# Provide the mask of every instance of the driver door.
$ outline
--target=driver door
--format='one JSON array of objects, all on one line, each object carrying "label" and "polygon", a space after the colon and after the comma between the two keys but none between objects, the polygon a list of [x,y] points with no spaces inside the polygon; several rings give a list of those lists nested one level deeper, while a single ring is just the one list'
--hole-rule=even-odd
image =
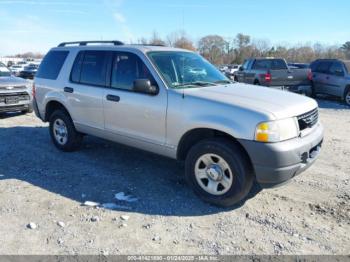
[{"label": "driver door", "polygon": [[[157,83],[146,65],[137,54],[129,52],[113,52],[110,88],[106,89],[103,97],[105,124],[105,129],[110,132],[125,138],[137,141],[147,142],[152,144],[161,145],[165,145],[166,125],[167,93],[165,89]],[[156,95],[150,95],[133,91],[134,81],[137,79],[149,79],[153,85],[159,85],[159,93]]]}]

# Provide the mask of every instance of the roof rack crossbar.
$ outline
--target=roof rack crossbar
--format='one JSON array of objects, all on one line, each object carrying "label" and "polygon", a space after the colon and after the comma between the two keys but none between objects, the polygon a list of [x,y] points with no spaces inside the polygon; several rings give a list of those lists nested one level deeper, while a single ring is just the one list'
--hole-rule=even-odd
[{"label": "roof rack crossbar", "polygon": [[85,46],[89,44],[103,44],[107,43],[115,45],[124,45],[124,43],[120,41],[116,40],[112,40],[114,41],[84,41],[68,42],[64,42],[59,44],[58,47],[64,47],[68,45],[74,45]]}]

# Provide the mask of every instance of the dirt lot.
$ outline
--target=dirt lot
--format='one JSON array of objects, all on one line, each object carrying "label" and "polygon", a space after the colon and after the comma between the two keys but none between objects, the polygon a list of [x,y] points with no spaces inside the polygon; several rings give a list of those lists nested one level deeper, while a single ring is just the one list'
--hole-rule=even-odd
[{"label": "dirt lot", "polygon": [[[283,187],[253,193],[243,206],[227,209],[220,209],[201,202],[184,183],[183,166],[171,160],[87,136],[81,151],[69,154],[57,151],[51,143],[46,125],[32,115],[9,114],[0,116],[0,254],[191,254],[350,254],[350,109],[337,103],[320,100],[320,115],[326,129],[326,138],[321,157],[312,168]],[[86,201],[117,204],[114,210],[81,205]],[[121,192],[133,196],[133,202],[116,200],[114,195]],[[35,229],[27,228],[30,221]]]}]

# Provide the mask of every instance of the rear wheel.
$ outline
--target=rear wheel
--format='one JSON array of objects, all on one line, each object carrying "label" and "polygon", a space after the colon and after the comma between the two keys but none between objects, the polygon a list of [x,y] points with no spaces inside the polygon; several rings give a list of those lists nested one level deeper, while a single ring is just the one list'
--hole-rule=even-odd
[{"label": "rear wheel", "polygon": [[253,172],[250,164],[246,156],[238,146],[227,139],[216,138],[201,141],[190,149],[186,159],[186,178],[189,184],[197,195],[203,200],[212,204],[225,207],[234,205],[246,197],[252,187],[253,181]]},{"label": "rear wheel", "polygon": [[50,117],[50,125],[49,127],[52,140],[55,146],[59,149],[66,152],[71,152],[76,150],[80,147],[82,140],[83,136],[81,133],[77,132],[71,119],[67,112],[63,110],[56,110]]}]

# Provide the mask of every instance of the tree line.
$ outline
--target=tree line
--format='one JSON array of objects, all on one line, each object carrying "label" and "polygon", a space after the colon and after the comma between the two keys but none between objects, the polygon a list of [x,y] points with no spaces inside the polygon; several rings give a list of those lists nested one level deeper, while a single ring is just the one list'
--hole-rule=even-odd
[{"label": "tree line", "polygon": [[219,35],[208,35],[203,37],[196,43],[189,38],[185,32],[177,32],[169,34],[164,40],[155,32],[149,39],[143,38],[138,40],[138,44],[164,45],[174,47],[182,48],[198,52],[212,63],[217,65],[224,64],[241,64],[246,58],[253,57],[282,57],[291,62],[309,63],[314,60],[320,58],[350,59],[350,41],[341,46],[331,46],[318,43],[312,44],[303,44],[292,46],[280,45],[272,45],[268,40],[260,39],[252,39],[251,36],[240,33],[233,38],[229,39],[223,37]]},{"label": "tree line", "polygon": [[[141,38],[137,40],[138,44],[162,45],[186,49],[193,51],[197,51],[212,63],[216,65],[227,64],[241,64],[246,58],[253,57],[281,57],[290,62],[308,63],[316,59],[322,58],[350,59],[350,40],[341,46],[331,46],[318,43],[312,44],[303,44],[292,46],[280,45],[272,45],[269,40],[261,39],[252,39],[251,36],[240,33],[233,38],[225,38],[219,35],[208,35],[203,37],[196,43],[183,31],[171,33],[163,39],[155,31],[150,38]],[[29,52],[15,55],[15,57],[30,58],[41,58],[44,56],[39,53]]]}]

